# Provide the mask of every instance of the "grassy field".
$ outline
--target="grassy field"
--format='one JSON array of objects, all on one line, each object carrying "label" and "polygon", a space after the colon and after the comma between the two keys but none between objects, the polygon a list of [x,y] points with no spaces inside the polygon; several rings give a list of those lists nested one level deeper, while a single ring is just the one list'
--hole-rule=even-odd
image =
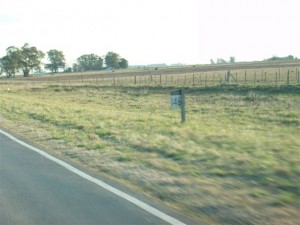
[{"label": "grassy field", "polygon": [[[10,84],[25,84],[30,87],[44,85],[53,85],[57,84],[64,85],[86,85],[109,86],[167,86],[171,87],[212,86],[224,84],[261,85],[282,85],[284,84],[289,85],[300,84],[300,60],[289,62],[260,62],[228,64],[202,65],[175,67],[154,68],[136,69],[131,69],[111,71],[104,70],[98,71],[91,71],[72,73],[61,73],[48,75],[27,77],[18,76],[12,79],[6,79],[2,76],[0,82]],[[225,79],[225,75],[229,69],[231,76],[229,81]]]},{"label": "grassy field", "polygon": [[170,109],[170,93],[175,88],[159,86],[143,86],[119,87],[90,85],[52,85],[34,86],[0,83],[0,116],[1,125],[57,153],[81,162],[86,166],[113,177],[141,192],[200,221],[205,221],[210,224],[299,224],[300,192],[300,85],[263,86],[221,85],[209,87],[186,87],[187,120],[185,124],[180,124],[180,111]]}]

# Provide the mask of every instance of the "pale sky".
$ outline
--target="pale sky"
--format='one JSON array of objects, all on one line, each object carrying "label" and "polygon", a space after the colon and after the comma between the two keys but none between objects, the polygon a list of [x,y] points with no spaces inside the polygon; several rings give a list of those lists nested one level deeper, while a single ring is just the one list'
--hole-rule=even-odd
[{"label": "pale sky", "polygon": [[22,47],[25,42],[47,53],[51,48],[63,51],[68,62],[72,62],[81,55],[93,53],[102,56],[111,51],[118,53],[129,61],[129,65],[140,65],[160,63],[209,64],[211,59],[223,58],[227,61],[231,55],[238,61],[262,60],[276,55],[281,57],[289,55],[300,57],[300,0],[0,0],[0,57],[5,55],[7,47],[12,46]]}]

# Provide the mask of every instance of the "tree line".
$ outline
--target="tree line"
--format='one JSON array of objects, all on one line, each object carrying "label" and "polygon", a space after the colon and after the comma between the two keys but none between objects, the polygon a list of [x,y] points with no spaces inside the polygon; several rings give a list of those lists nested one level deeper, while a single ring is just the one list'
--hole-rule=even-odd
[{"label": "tree line", "polygon": [[[273,57],[266,59],[262,60],[265,61],[270,61],[268,62],[277,61],[288,61],[297,60],[298,58],[292,55],[287,55],[289,56],[283,57],[273,56]],[[210,59],[210,64],[232,64],[236,62],[236,60],[234,56],[230,56],[229,60],[227,61],[221,58],[217,58],[216,60]]]},{"label": "tree line", "polygon": [[264,60],[265,61],[289,61],[296,60],[299,58],[292,56],[294,55],[289,55],[285,57],[271,56],[273,57],[269,58]]},{"label": "tree line", "polygon": [[[57,73],[61,69],[67,72],[81,72],[88,71],[101,70],[107,68],[117,69],[128,68],[128,61],[124,58],[120,57],[120,55],[114,52],[110,51],[105,55],[104,59],[99,56],[95,54],[86,54],[81,56],[77,58],[76,63],[74,63],[72,67],[65,68],[66,60],[63,52],[55,49],[52,49],[47,52],[49,63],[45,64],[41,61],[45,58],[46,54],[40,50],[33,46],[30,46],[27,42],[20,48],[13,46],[6,48],[6,55],[0,58],[0,74],[3,72],[9,77],[15,76],[18,72],[22,71],[24,77],[28,77],[33,70],[40,71],[43,65],[45,69],[49,69],[53,73]],[[106,67],[103,66],[104,62],[105,62]]]},{"label": "tree line", "polygon": [[236,60],[234,56],[231,56],[229,59],[229,61],[227,61],[221,58],[216,58],[218,59],[214,61],[213,59],[210,59],[210,64],[225,64],[229,63],[231,64],[236,62]]}]

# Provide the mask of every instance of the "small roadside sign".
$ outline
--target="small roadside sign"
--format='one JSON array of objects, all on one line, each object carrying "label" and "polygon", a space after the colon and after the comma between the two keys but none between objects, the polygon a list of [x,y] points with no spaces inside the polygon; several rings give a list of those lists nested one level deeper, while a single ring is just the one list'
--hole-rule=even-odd
[{"label": "small roadside sign", "polygon": [[185,95],[183,91],[184,90],[179,90],[171,92],[171,108],[174,109],[180,108],[181,110],[181,121],[182,123],[185,122]]},{"label": "small roadside sign", "polygon": [[174,109],[181,108],[182,99],[182,95],[181,90],[176,91],[172,92],[171,93],[171,108]]}]

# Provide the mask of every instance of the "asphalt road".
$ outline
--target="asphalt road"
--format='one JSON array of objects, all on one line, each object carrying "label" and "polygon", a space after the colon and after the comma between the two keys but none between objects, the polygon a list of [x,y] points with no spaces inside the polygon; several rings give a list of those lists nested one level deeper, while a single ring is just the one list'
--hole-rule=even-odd
[{"label": "asphalt road", "polygon": [[[132,225],[155,224],[169,224],[171,222],[155,215],[156,212],[154,208],[154,215],[129,201],[82,177],[27,147],[5,136],[0,131],[0,225],[13,224],[58,224],[62,225],[67,224],[105,224],[124,225],[128,224]],[[172,224],[182,224],[176,218]]]}]

